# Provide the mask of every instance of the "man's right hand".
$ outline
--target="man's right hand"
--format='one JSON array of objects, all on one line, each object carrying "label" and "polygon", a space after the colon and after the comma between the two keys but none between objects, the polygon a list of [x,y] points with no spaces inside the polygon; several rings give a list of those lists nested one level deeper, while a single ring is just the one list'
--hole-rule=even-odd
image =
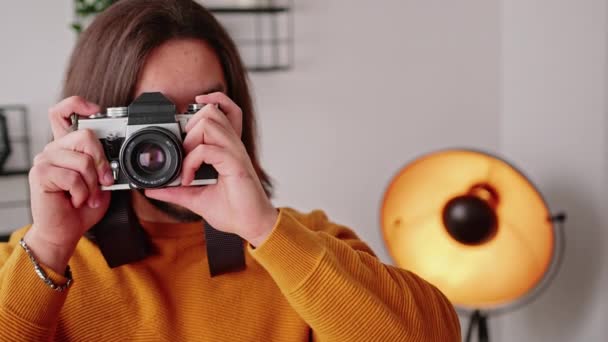
[{"label": "man's right hand", "polygon": [[62,275],[79,240],[89,228],[101,220],[108,208],[110,200],[110,193],[101,191],[99,184],[112,185],[113,181],[111,170],[99,140],[91,130],[81,130],[70,132],[70,114],[75,113],[86,116],[99,112],[99,107],[79,97],[69,97],[48,110],[54,137],[54,141],[45,146],[44,150],[34,158],[34,164],[29,174],[29,179],[33,225],[23,238],[38,260],[58,273]]}]

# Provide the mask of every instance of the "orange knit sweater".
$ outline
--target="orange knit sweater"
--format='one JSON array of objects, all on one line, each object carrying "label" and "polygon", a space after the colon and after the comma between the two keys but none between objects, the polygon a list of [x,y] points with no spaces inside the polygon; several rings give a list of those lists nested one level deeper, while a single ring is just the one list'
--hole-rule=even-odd
[{"label": "orange knit sweater", "polygon": [[[70,262],[74,280],[72,287],[64,293],[54,292],[37,276],[27,255],[18,244],[26,229],[16,232],[8,243],[0,244],[0,340],[141,341],[352,341],[460,341],[460,326],[452,306],[438,290],[411,273],[380,263],[365,244],[346,228],[329,222],[324,214],[318,211],[305,215],[290,209],[281,209],[278,220],[269,239],[256,250],[246,246],[246,270],[210,278],[206,257],[201,224],[155,224],[142,222],[156,249],[156,254],[141,262],[110,269],[96,246],[87,239],[82,238]],[[66,280],[46,267],[53,280],[58,284]]]}]

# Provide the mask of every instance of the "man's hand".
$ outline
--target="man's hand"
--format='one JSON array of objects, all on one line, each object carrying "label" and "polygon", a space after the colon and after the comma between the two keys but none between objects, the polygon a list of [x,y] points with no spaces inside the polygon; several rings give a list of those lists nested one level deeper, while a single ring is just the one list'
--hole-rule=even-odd
[{"label": "man's hand", "polygon": [[272,205],[263,188],[240,137],[242,132],[242,110],[222,92],[195,97],[197,102],[208,104],[191,118],[186,127],[187,134],[183,143],[186,154],[184,159],[181,177],[183,185],[189,185],[193,181],[195,173],[203,163],[213,165],[219,174],[217,184],[200,187],[190,187],[186,186],[152,190],[146,190],[146,196],[159,200],[178,204],[200,215],[216,229],[237,234],[256,247],[263,243],[269,235],[277,219],[278,213]]},{"label": "man's hand", "polygon": [[59,273],[63,273],[78,241],[84,233],[101,219],[109,206],[110,194],[100,190],[99,183],[110,186],[113,182],[110,168],[99,140],[90,130],[69,131],[69,116],[73,113],[88,115],[98,112],[98,107],[78,97],[71,97],[62,101],[48,111],[55,140],[44,147],[43,151],[34,158],[34,163],[29,175],[33,224],[23,239],[40,261]]}]

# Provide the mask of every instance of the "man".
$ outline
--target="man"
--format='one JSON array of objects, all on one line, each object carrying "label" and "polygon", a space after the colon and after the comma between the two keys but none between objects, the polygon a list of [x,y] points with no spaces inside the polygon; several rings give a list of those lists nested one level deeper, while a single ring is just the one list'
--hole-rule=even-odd
[{"label": "man", "polygon": [[[306,215],[287,208],[274,208],[269,199],[270,182],[257,160],[253,111],[243,66],[232,41],[212,16],[195,2],[182,0],[162,1],[122,0],[100,15],[80,37],[69,65],[64,88],[65,99],[48,111],[54,138],[35,159],[30,175],[33,225],[14,234],[8,244],[0,244],[0,334],[3,339],[109,340],[302,341],[459,341],[459,323],[451,305],[437,289],[411,273],[381,263],[349,229],[330,222],[320,210]],[[115,106],[126,106],[142,93],[161,92],[177,105],[177,112],[184,112],[189,103],[208,103],[187,123],[183,147],[185,154],[180,180],[184,186],[131,192],[127,204],[118,207],[108,191],[100,191],[100,185],[111,186],[115,180],[99,138],[89,130],[70,131],[72,113],[87,116]],[[112,241],[95,229],[114,211],[130,207],[138,221],[118,230],[118,235],[135,225],[140,226],[153,250],[143,258],[122,262],[112,259]],[[243,268],[216,275],[212,266],[218,260],[204,249],[212,240],[209,234],[204,238],[201,219],[216,230],[242,238]],[[189,186],[202,163],[211,164],[218,172],[217,184],[201,187]],[[87,231],[94,232],[89,238],[83,236]]]}]

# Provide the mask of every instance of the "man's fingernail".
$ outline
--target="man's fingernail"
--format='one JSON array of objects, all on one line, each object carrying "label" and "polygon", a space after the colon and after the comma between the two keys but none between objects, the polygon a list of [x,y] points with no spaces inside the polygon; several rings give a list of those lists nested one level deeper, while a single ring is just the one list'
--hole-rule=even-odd
[{"label": "man's fingernail", "polygon": [[99,199],[95,198],[90,198],[88,202],[89,207],[94,209],[99,207],[100,203]]},{"label": "man's fingernail", "polygon": [[112,172],[113,171],[107,170],[104,176],[104,181],[107,185],[111,185],[114,181],[113,175]]}]

